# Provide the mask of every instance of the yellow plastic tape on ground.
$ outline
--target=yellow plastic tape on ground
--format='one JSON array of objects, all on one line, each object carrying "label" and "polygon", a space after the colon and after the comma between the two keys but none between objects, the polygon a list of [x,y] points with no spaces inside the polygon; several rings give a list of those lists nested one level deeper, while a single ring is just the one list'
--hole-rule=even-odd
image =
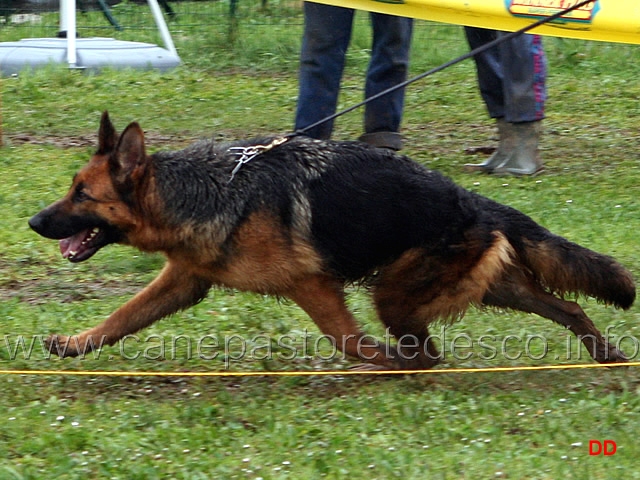
[{"label": "yellow plastic tape on ground", "polygon": [[[384,1],[376,0],[312,0],[319,3],[446,23],[509,31],[516,31],[542,18],[548,17],[580,2],[576,0],[393,0]],[[530,33],[569,38],[636,44],[640,44],[640,0],[597,0],[569,13],[552,23],[548,23],[536,28]]]}]

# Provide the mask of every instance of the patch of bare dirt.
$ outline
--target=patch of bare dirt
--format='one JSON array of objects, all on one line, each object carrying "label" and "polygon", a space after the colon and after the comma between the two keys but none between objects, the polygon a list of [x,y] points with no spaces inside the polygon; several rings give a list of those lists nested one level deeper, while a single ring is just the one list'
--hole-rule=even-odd
[{"label": "patch of bare dirt", "polygon": [[143,288],[144,284],[130,281],[117,281],[113,280],[80,282],[55,279],[41,278],[32,280],[12,280],[0,283],[0,301],[14,299],[16,298],[23,302],[35,305],[45,304],[51,302],[67,303],[104,298],[112,296],[131,296]]}]

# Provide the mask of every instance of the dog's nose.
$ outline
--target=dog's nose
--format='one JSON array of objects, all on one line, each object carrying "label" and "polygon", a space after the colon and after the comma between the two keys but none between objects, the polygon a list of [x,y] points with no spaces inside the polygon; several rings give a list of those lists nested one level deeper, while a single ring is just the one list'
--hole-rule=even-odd
[{"label": "dog's nose", "polygon": [[29,219],[28,223],[31,229],[40,234],[44,228],[42,215],[38,214],[35,215]]}]

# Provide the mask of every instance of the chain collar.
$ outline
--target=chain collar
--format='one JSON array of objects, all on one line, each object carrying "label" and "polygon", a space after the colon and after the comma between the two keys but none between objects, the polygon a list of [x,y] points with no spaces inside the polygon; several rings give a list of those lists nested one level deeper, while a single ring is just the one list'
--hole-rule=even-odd
[{"label": "chain collar", "polygon": [[251,161],[257,156],[270,150],[277,146],[286,142],[291,137],[287,136],[281,136],[273,139],[269,144],[263,145],[253,145],[241,147],[229,147],[227,150],[228,153],[237,157],[235,160],[237,164],[232,171],[229,183],[232,181],[235,175],[243,165]]}]

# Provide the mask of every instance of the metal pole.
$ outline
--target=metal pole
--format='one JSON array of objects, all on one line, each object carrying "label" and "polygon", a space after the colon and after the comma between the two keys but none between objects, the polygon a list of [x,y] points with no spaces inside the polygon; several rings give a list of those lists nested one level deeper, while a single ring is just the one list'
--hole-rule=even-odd
[{"label": "metal pole", "polygon": [[67,59],[69,68],[76,68],[77,61],[76,42],[76,0],[60,0],[60,33],[64,32],[66,34],[67,42]]},{"label": "metal pole", "polygon": [[148,0],[148,4],[152,12],[155,21],[158,28],[166,49],[172,53],[177,56],[177,51],[173,43],[169,30],[165,21],[157,0]]},{"label": "metal pole", "polygon": [[59,33],[66,32],[68,27],[67,26],[67,16],[68,4],[66,0],[61,0],[60,3],[60,20]]}]

